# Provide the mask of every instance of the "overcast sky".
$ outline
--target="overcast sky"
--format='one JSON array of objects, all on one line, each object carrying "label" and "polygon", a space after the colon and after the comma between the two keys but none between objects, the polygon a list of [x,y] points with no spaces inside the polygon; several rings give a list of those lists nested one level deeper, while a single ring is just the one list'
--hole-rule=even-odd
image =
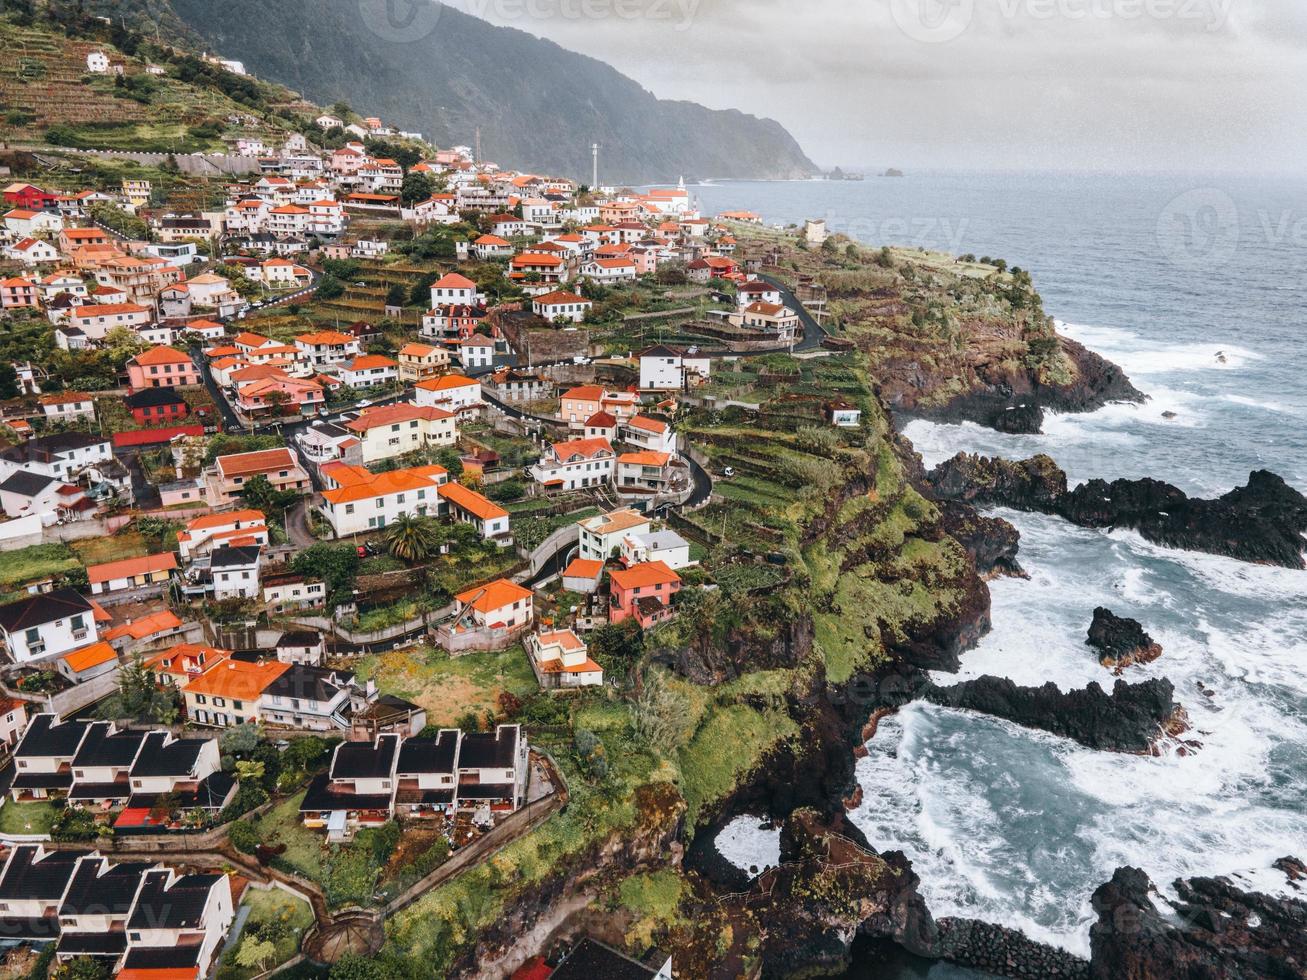
[{"label": "overcast sky", "polygon": [[450,0],[450,5],[501,24],[517,27],[609,62],[662,97],[694,100],[715,108],[733,107],[779,119],[822,166],[1249,171],[1300,171],[1307,142],[1307,4],[1299,0]]}]

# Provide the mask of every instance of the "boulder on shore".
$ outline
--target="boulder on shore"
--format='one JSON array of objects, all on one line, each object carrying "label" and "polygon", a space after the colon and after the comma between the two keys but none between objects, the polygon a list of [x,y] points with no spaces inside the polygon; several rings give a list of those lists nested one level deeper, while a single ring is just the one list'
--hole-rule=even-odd
[{"label": "boulder on shore", "polygon": [[1118,868],[1110,881],[1096,890],[1091,901],[1099,919],[1090,927],[1091,958],[1090,975],[1093,980],[1148,980],[1177,977],[1199,980],[1243,980],[1302,977],[1307,969],[1307,903],[1243,891],[1223,878],[1198,878],[1174,882],[1179,901],[1171,903],[1175,913],[1163,915],[1153,903],[1154,888],[1146,873],[1134,867]]},{"label": "boulder on shore", "polygon": [[1098,651],[1101,665],[1113,669],[1119,676],[1127,666],[1152,662],[1162,655],[1163,649],[1151,637],[1136,620],[1116,615],[1106,608],[1098,607],[1094,611],[1086,642]]}]

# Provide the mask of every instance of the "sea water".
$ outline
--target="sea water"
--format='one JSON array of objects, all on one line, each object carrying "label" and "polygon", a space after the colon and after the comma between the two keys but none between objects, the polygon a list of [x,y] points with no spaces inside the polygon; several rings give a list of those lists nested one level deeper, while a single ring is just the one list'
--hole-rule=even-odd
[{"label": "sea water", "polygon": [[[1166,895],[1178,876],[1223,874],[1263,891],[1287,887],[1270,865],[1278,856],[1307,854],[1307,573],[1156,547],[1134,533],[1085,530],[1052,517],[999,511],[1022,532],[1020,560],[1031,577],[993,582],[993,632],[963,658],[961,679],[993,673],[1026,685],[1054,681],[1064,690],[1115,681],[1083,641],[1096,605],[1139,620],[1165,650],[1159,661],[1127,671],[1126,680],[1168,677],[1189,714],[1195,747],[1150,758],[1106,753],[989,717],[918,703],[883,721],[857,771],[865,795],[853,818],[876,848],[905,850],[922,880],[922,891],[935,915],[972,916],[1023,929],[1030,936],[1087,956],[1091,892],[1123,864],[1143,868]],[[930,173],[852,183],[722,183],[692,188],[706,213],[750,207],[770,223],[819,218],[871,245],[896,244],[999,257],[1029,270],[1060,330],[1121,365],[1149,402],[1048,419],[1040,436],[1007,436],[970,424],[909,423],[905,432],[930,465],[963,450],[1020,458],[1046,451],[1072,479],[1157,477],[1196,495],[1223,494],[1263,467],[1307,491],[1307,313],[1307,180],[1238,177]]]}]

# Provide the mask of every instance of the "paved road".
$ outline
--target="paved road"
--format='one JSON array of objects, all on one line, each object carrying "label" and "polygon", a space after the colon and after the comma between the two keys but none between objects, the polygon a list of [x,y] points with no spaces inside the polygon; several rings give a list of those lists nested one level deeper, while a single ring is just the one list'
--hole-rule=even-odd
[{"label": "paved road", "polygon": [[689,509],[699,506],[707,501],[711,496],[713,485],[710,475],[687,453],[681,455],[690,468],[694,488],[691,495],[682,506],[682,509]]},{"label": "paved road", "polygon": [[313,534],[308,521],[308,510],[309,500],[305,497],[301,497],[287,510],[285,518],[285,528],[289,542],[297,547],[302,549],[310,547],[319,542]]},{"label": "paved road", "polygon": [[823,340],[828,335],[807,309],[783,283],[774,277],[759,274],[759,278],[776,288],[781,293],[783,304],[795,310],[804,326],[804,339],[793,348],[794,352],[799,352],[820,349]]}]

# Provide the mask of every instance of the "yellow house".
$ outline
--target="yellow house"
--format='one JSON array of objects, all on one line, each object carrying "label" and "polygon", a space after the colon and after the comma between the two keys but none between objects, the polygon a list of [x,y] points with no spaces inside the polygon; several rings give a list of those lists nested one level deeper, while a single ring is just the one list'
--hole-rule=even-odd
[{"label": "yellow house", "polygon": [[152,187],[150,180],[136,179],[124,179],[122,183],[122,194],[134,207],[141,207],[147,205],[151,199]]}]

